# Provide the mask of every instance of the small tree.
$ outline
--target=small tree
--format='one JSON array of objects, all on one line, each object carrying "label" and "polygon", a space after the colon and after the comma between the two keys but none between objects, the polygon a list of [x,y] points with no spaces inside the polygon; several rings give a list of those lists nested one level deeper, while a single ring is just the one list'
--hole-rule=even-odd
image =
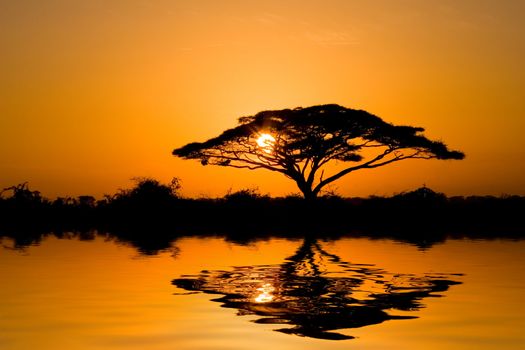
[{"label": "small tree", "polygon": [[148,204],[171,200],[179,197],[179,191],[181,187],[180,179],[174,177],[169,184],[163,184],[154,179],[145,177],[132,178],[137,183],[132,189],[122,190],[116,195],[117,199],[128,201],[134,201],[143,204]]},{"label": "small tree", "polygon": [[[362,169],[372,169],[405,159],[464,159],[463,152],[449,150],[443,142],[430,140],[422,135],[423,127],[397,126],[385,122],[380,118],[365,111],[346,108],[333,104],[301,108],[259,112],[255,115],[239,118],[239,126],[227,130],[217,137],[201,143],[191,143],[173,151],[173,155],[186,159],[199,159],[204,166],[210,164],[237,168],[262,169],[278,172],[295,181],[306,199],[315,199],[325,186],[354,171]],[[325,165],[334,161],[350,163],[346,168],[325,176]]]},{"label": "small tree", "polygon": [[28,204],[29,203],[42,203],[43,199],[39,191],[30,191],[27,181],[23,183],[5,188],[0,192],[0,198],[3,193],[8,191],[12,191],[12,195],[9,199],[15,202]]}]

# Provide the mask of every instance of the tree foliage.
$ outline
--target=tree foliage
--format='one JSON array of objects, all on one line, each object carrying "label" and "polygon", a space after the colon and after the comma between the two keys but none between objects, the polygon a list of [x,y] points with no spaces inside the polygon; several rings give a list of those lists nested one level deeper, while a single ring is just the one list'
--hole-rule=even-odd
[{"label": "tree foliage", "polygon": [[[464,159],[464,153],[457,151],[449,150],[443,142],[430,140],[423,135],[424,128],[393,125],[370,113],[332,104],[302,108],[266,111],[260,112],[253,116],[241,117],[237,127],[224,131],[221,135],[203,142],[190,143],[173,151],[173,155],[187,159],[198,159],[204,165],[214,165],[252,169],[265,169],[280,173],[295,181],[305,198],[315,198],[325,186],[356,170],[375,168],[406,159]],[[325,165],[336,161],[348,163],[346,167],[331,174],[325,174]]]}]

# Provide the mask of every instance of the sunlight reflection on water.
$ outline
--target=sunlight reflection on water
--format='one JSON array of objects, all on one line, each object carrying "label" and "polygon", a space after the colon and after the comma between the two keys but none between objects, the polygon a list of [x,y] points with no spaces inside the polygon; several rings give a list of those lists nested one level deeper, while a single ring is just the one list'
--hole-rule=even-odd
[{"label": "sunlight reflection on water", "polygon": [[[187,275],[173,281],[174,285],[185,290],[224,295],[214,300],[221,303],[223,307],[238,309],[239,315],[254,315],[261,316],[254,322],[266,324],[288,324],[293,327],[276,329],[283,333],[323,339],[341,340],[354,338],[337,331],[346,328],[354,328],[381,323],[388,320],[414,318],[414,315],[396,315],[395,311],[415,311],[424,307],[422,300],[432,296],[440,296],[452,286],[460,283],[461,274],[412,274],[392,273],[371,264],[357,264],[344,261],[337,255],[327,252],[317,240],[306,239],[293,256],[289,257],[281,265],[265,265],[237,266],[228,271],[222,270],[206,270],[197,275]],[[261,308],[257,304],[265,303],[267,307]],[[273,281],[261,284],[261,281]]]},{"label": "sunlight reflection on water", "polygon": [[266,283],[259,288],[257,288],[257,291],[261,293],[257,295],[254,300],[259,303],[264,303],[271,302],[274,298],[274,297],[271,293],[276,290],[275,289],[271,284],[267,283]]},{"label": "sunlight reflection on water", "polygon": [[[73,234],[66,239],[46,238],[37,246],[27,246],[23,251],[0,248],[0,343],[3,350],[33,349],[112,350],[136,349],[161,350],[176,348],[185,350],[224,349],[316,349],[341,350],[353,345],[360,349],[511,349],[520,349],[525,340],[525,308],[522,302],[525,286],[522,273],[525,266],[525,241],[489,241],[451,240],[423,251],[416,247],[387,240],[351,239],[317,242],[302,242],[273,239],[242,246],[219,238],[185,238],[172,243],[179,253],[175,256],[169,251],[136,260],[137,250],[104,236],[90,240],[77,240]],[[12,242],[3,239],[2,246],[12,247]],[[319,340],[353,339],[348,342]],[[406,321],[384,322],[402,318]]]}]

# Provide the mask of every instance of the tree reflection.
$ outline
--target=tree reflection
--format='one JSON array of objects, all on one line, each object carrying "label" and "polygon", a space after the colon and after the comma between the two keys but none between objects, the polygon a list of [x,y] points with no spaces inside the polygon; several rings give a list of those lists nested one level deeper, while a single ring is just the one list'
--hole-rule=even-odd
[{"label": "tree reflection", "polygon": [[401,274],[394,274],[369,264],[354,264],[343,261],[336,255],[326,252],[316,239],[305,239],[294,255],[290,257],[281,265],[236,266],[230,271],[203,271],[197,275],[187,275],[172,281],[175,286],[188,291],[198,291],[210,294],[219,294],[224,296],[212,300],[221,303],[223,307],[238,309],[238,315],[254,315],[261,316],[255,323],[274,324],[285,324],[291,327],[276,329],[280,332],[315,338],[336,340],[349,339],[354,337],[333,331],[346,328],[355,328],[380,323],[387,320],[416,318],[415,316],[393,315],[386,310],[414,311],[423,307],[421,300],[426,297],[438,297],[452,285],[461,283],[450,279],[455,275],[434,273],[425,275]]}]

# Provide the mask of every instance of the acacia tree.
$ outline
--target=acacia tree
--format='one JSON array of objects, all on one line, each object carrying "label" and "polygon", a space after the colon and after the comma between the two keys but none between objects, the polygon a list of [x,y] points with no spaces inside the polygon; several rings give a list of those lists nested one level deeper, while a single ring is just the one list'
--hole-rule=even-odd
[{"label": "acacia tree", "polygon": [[[306,199],[315,199],[325,186],[356,170],[375,168],[406,159],[464,159],[464,153],[457,151],[449,150],[443,142],[429,140],[420,133],[425,129],[418,127],[393,125],[366,111],[347,108],[333,104],[300,108],[258,112],[255,116],[240,117],[238,127],[224,131],[221,135],[201,143],[190,143],[173,151],[173,155],[186,159],[198,159],[204,165],[215,165],[251,169],[265,169],[283,174],[294,181]],[[331,162],[343,162],[349,164],[331,174],[325,174],[325,166]]]}]

